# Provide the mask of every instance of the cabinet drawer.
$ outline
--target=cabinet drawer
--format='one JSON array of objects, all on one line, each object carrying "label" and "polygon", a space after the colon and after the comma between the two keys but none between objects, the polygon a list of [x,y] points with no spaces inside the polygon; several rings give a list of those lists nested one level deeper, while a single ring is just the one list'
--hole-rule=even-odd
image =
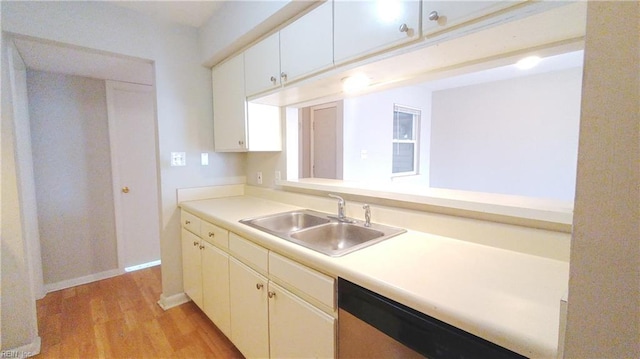
[{"label": "cabinet drawer", "polygon": [[200,236],[206,241],[214,245],[227,250],[229,246],[228,241],[229,233],[227,230],[210,223],[203,221],[201,221]]},{"label": "cabinet drawer", "polygon": [[329,308],[335,310],[335,279],[275,253],[269,252],[269,271],[270,275],[288,284],[315,299]]},{"label": "cabinet drawer", "polygon": [[250,267],[264,274],[266,274],[268,270],[268,250],[245,239],[233,233],[229,233],[229,248],[232,254]]},{"label": "cabinet drawer", "polygon": [[199,218],[192,214],[183,210],[182,212],[181,210],[181,219],[182,227],[199,236],[200,236],[200,231],[201,221]]}]

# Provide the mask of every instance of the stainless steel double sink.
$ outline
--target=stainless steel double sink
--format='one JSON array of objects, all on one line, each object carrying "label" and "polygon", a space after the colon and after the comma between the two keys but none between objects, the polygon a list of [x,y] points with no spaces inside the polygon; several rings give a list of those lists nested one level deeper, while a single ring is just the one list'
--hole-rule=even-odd
[{"label": "stainless steel double sink", "polygon": [[336,257],[358,250],[405,232],[405,229],[398,228],[372,223],[367,227],[363,221],[347,220],[340,220],[332,215],[307,209],[304,209],[239,220],[244,224],[329,256]]}]

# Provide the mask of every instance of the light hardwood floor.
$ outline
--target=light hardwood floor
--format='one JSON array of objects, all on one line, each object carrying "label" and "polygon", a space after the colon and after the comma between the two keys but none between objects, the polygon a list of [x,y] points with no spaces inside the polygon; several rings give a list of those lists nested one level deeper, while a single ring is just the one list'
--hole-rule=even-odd
[{"label": "light hardwood floor", "polygon": [[37,302],[39,332],[42,339],[42,349],[37,358],[242,358],[242,354],[235,347],[215,326],[192,301],[164,312],[156,303],[161,293],[160,265],[100,281],[50,293]]}]

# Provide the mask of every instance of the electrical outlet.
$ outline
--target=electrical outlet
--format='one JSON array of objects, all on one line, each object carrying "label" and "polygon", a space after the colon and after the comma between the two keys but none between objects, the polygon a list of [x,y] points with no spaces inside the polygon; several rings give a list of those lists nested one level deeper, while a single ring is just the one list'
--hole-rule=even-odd
[{"label": "electrical outlet", "polygon": [[263,182],[262,172],[257,172],[257,178],[256,176],[257,182],[258,184],[262,184]]},{"label": "electrical outlet", "polygon": [[202,166],[206,166],[210,164],[209,163],[208,153],[201,153],[201,164]]},{"label": "electrical outlet", "polygon": [[186,166],[186,153],[184,152],[171,152],[171,166]]}]

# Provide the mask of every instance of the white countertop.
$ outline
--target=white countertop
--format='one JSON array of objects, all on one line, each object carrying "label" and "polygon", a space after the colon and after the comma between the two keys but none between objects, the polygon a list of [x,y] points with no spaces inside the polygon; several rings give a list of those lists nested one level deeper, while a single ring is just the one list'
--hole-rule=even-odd
[{"label": "white countertop", "polygon": [[299,209],[294,206],[249,196],[223,198],[183,202],[179,205],[186,210],[272,250],[334,277],[339,276],[426,314],[528,357],[539,358],[556,358],[558,340],[560,301],[567,291],[569,267],[568,263],[429,234],[421,232],[411,231],[338,258],[333,258],[239,223],[240,219]]}]

